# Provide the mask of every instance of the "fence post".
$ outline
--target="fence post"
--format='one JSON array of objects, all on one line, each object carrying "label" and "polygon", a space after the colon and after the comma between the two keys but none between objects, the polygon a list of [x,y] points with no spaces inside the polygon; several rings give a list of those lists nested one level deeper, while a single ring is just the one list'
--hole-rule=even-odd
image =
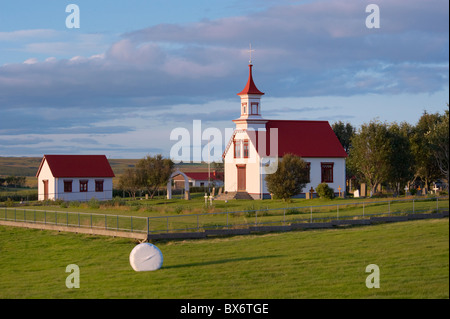
[{"label": "fence post", "polygon": [[389,200],[388,205],[388,212],[389,216],[391,212],[390,209],[390,203],[391,203]]},{"label": "fence post", "polygon": [[150,232],[149,227],[149,217],[147,217],[147,236],[148,236]]},{"label": "fence post", "polygon": [[437,214],[439,211],[438,201],[438,197],[436,197],[436,208],[437,212],[436,210]]},{"label": "fence post", "polygon": [[255,228],[257,225],[257,210],[255,210]]},{"label": "fence post", "polygon": [[67,227],[69,224],[68,211],[67,213],[66,211],[66,221]]},{"label": "fence post", "polygon": [[105,231],[107,228],[107,215],[105,214],[104,218],[105,216]]},{"label": "fence post", "polygon": [[312,206],[310,206],[310,221],[312,224]]},{"label": "fence post", "polygon": [[226,217],[227,215],[227,229],[229,229],[229,220],[228,222],[229,217],[229,213],[227,211],[226,215],[227,213]]},{"label": "fence post", "polygon": [[337,203],[337,220],[339,220],[339,206]]},{"label": "fence post", "polygon": [[131,232],[133,231],[133,216],[131,216],[130,220],[130,224]]},{"label": "fence post", "polygon": [[283,211],[283,225],[285,225],[286,221],[285,223],[285,218],[286,208],[284,208]]},{"label": "fence post", "polygon": [[167,217],[167,234],[169,231],[169,217]]},{"label": "fence post", "polygon": [[199,232],[199,216],[197,213],[197,232]]},{"label": "fence post", "polygon": [[116,215],[116,219],[117,231],[119,228],[119,217],[120,216]]},{"label": "fence post", "polygon": [[365,204],[363,201],[363,219],[365,216]]},{"label": "fence post", "polygon": [[413,215],[415,213],[415,209],[414,200],[413,198]]}]

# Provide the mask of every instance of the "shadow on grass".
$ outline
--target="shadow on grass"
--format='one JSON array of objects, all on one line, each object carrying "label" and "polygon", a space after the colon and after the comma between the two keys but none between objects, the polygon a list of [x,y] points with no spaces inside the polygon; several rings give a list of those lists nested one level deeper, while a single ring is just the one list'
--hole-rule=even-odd
[{"label": "shadow on grass", "polygon": [[249,257],[233,258],[217,260],[208,261],[192,263],[167,266],[164,266],[160,269],[172,269],[189,267],[202,266],[220,264],[236,262],[242,261],[246,261],[273,258],[282,257],[285,255],[266,255],[268,256]]}]

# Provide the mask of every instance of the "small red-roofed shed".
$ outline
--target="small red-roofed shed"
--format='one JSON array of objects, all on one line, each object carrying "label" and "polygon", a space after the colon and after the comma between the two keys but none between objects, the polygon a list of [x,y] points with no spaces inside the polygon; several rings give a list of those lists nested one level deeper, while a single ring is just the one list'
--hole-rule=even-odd
[{"label": "small red-roofed shed", "polygon": [[54,200],[59,199],[67,201],[86,201],[95,198],[99,200],[107,200],[112,199],[112,190],[113,188],[112,179],[115,175],[105,155],[44,155],[36,175],[38,179],[38,200]]}]

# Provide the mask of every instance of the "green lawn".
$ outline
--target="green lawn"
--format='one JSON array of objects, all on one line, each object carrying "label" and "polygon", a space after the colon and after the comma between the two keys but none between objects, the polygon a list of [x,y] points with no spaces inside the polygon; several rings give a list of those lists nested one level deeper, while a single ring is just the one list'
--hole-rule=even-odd
[{"label": "green lawn", "polygon": [[[449,298],[449,224],[447,219],[415,221],[333,230],[302,231],[199,240],[174,241],[156,243],[164,255],[164,265],[159,271],[138,273],[133,271],[129,263],[129,255],[135,244],[132,240],[24,229],[0,226],[0,298],[257,298]],[[380,289],[365,287],[366,276],[365,269],[368,264],[377,264],[380,269]],[[80,269],[80,288],[69,289],[64,285],[68,274],[65,270],[68,264],[77,264]]]}]

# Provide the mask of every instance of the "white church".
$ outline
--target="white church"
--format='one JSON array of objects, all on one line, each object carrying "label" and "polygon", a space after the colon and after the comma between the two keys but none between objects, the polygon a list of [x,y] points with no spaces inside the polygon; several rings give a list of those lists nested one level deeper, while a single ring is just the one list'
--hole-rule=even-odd
[{"label": "white church", "polygon": [[241,113],[239,118],[234,120],[236,127],[223,153],[224,165],[224,192],[249,195],[254,199],[262,199],[271,197],[266,187],[265,176],[276,170],[277,160],[289,153],[299,156],[306,162],[309,169],[310,181],[302,191],[299,197],[304,197],[311,188],[315,189],[320,183],[325,182],[338,194],[339,190],[345,191],[346,179],[345,162],[347,154],[327,121],[277,120],[264,119],[262,115],[261,98],[264,93],[257,88],[253,80],[252,71],[253,64],[249,63],[249,77],[245,87],[239,94],[241,101]]}]

